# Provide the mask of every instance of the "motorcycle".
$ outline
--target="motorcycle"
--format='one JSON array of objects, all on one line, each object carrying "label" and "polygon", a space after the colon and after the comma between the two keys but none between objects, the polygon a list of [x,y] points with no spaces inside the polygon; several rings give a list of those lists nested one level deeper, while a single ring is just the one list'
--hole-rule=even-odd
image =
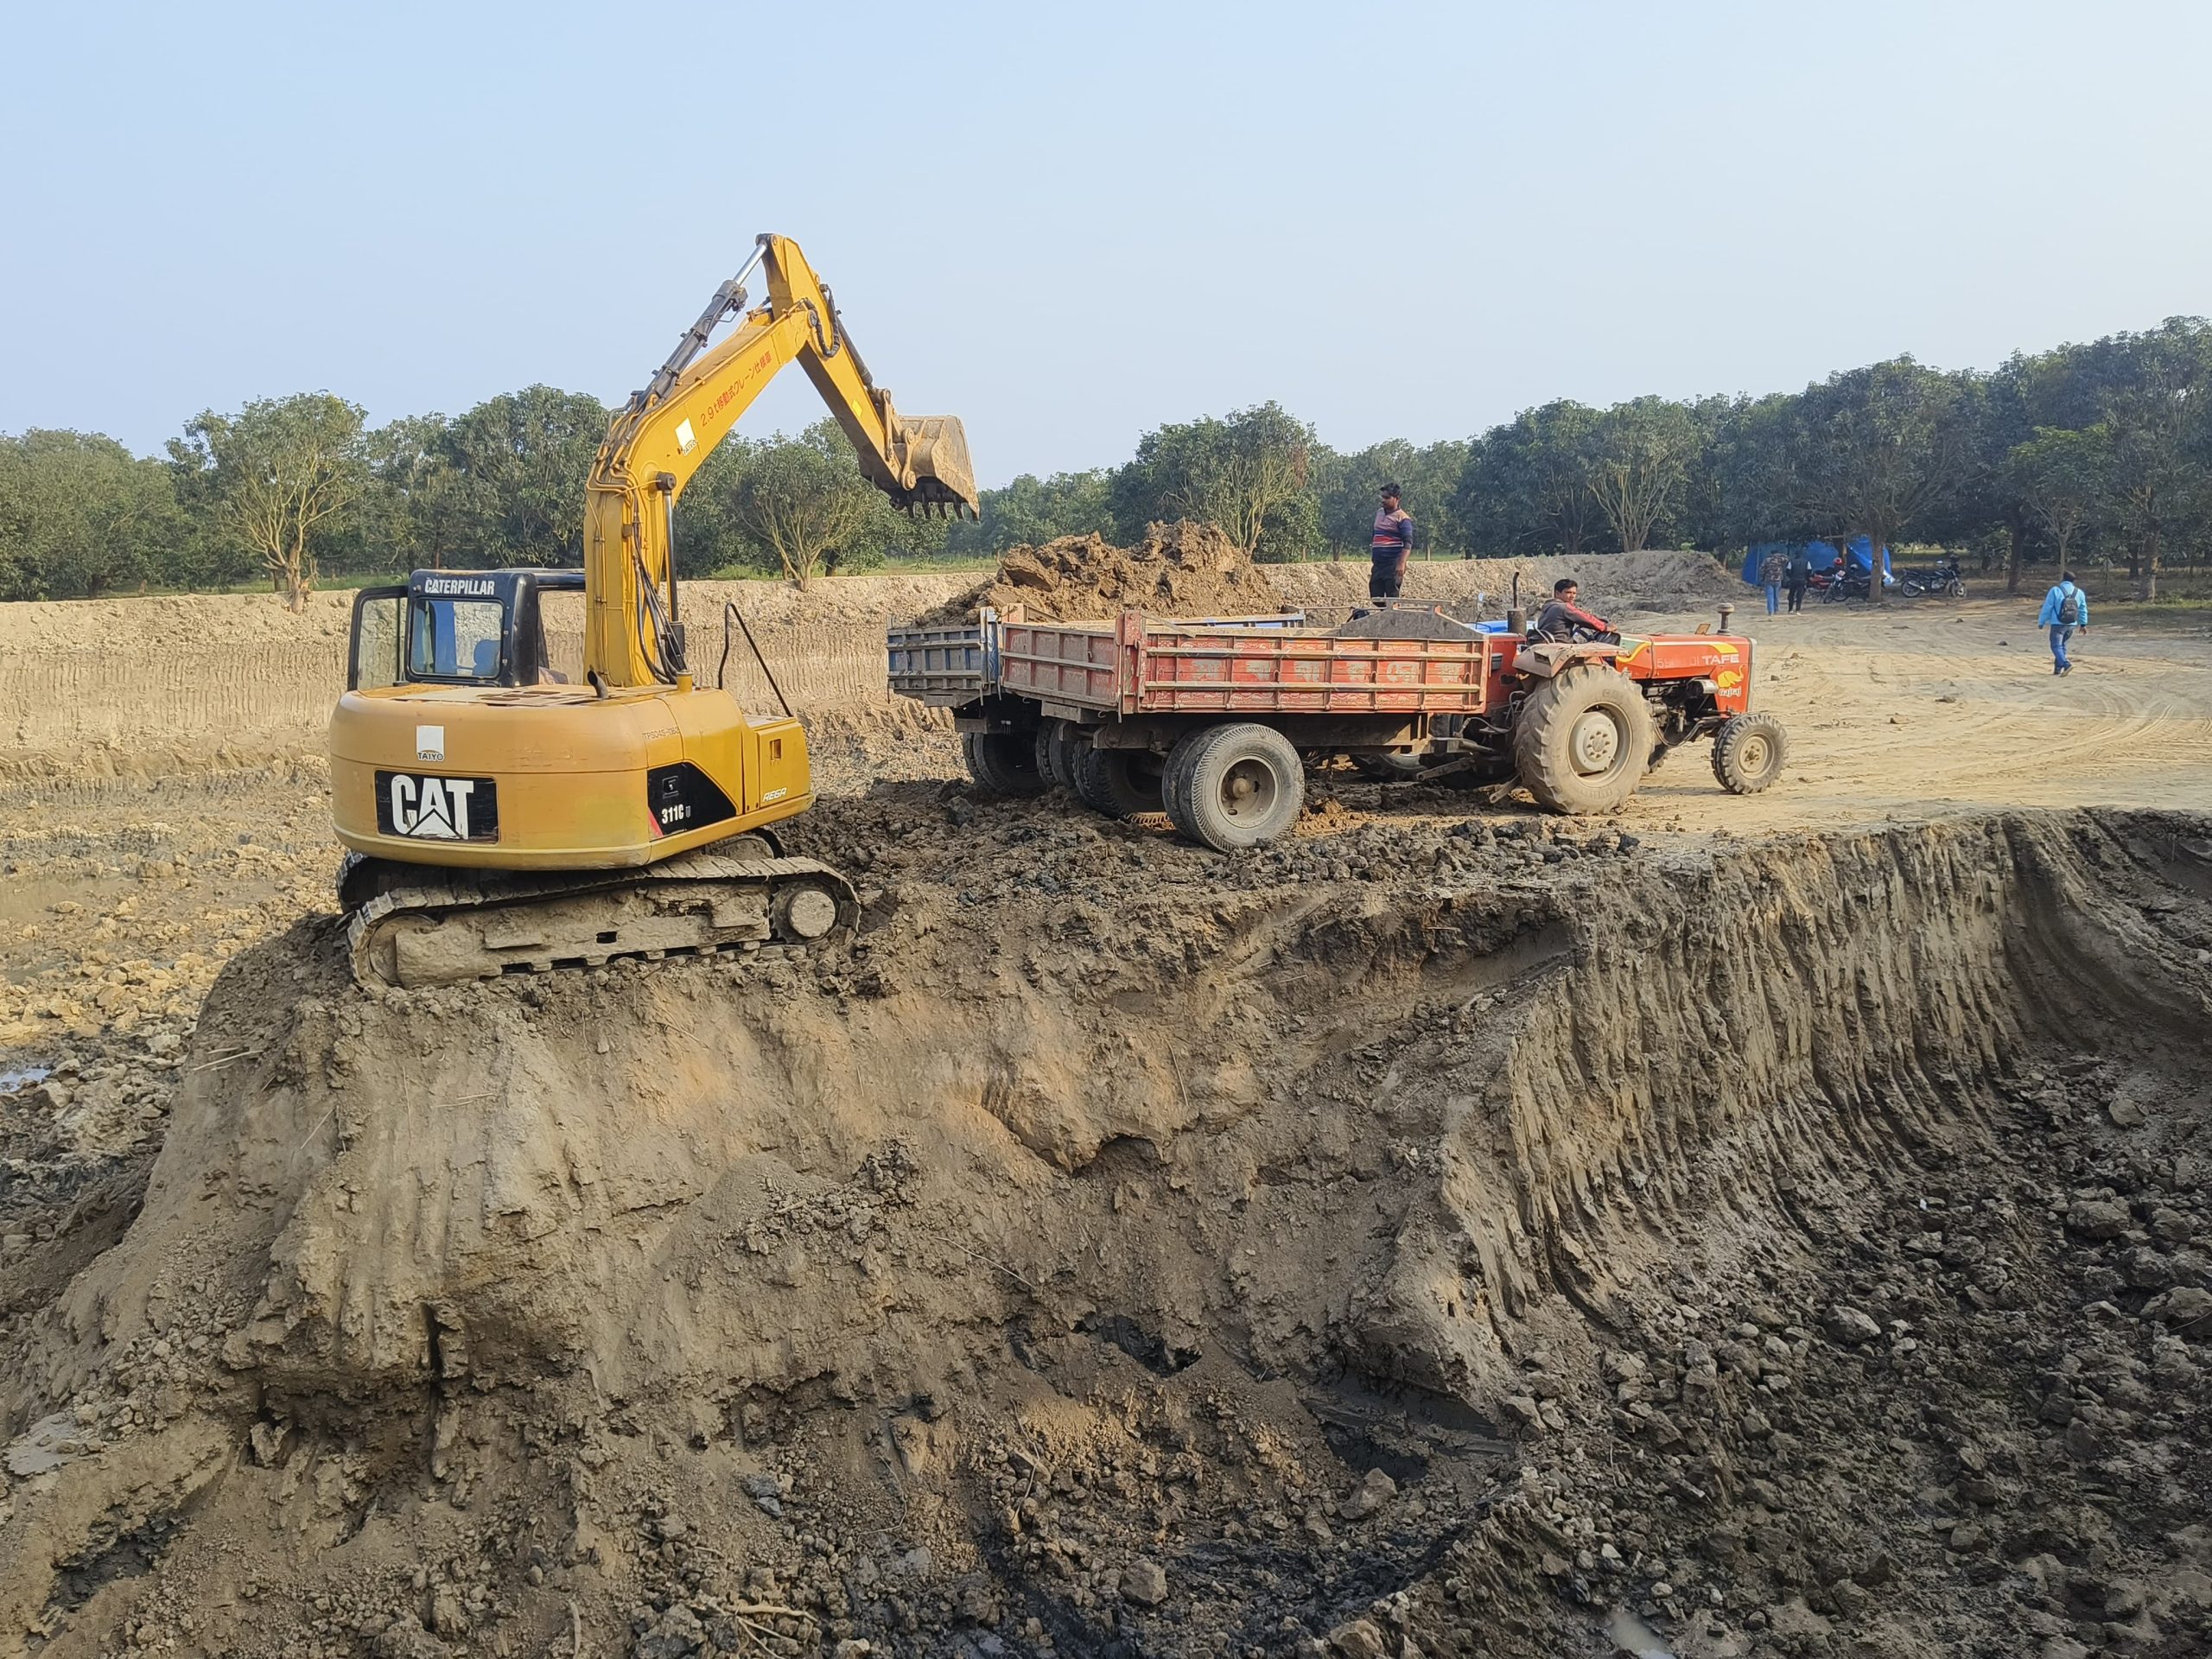
[{"label": "motorcycle", "polygon": [[1839,569],[1814,576],[1814,583],[1821,589],[1822,602],[1828,603],[1867,599],[1870,590],[1869,577],[1863,573]]},{"label": "motorcycle", "polygon": [[1932,573],[1910,573],[1902,579],[1899,591],[1906,596],[1942,595],[1962,600],[1966,592],[1961,567],[1955,559],[1946,558],[1939,561]]}]

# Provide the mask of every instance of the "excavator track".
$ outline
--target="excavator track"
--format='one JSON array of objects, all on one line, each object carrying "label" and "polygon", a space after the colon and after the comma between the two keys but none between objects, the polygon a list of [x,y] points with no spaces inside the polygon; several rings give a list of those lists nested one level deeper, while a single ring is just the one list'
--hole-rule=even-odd
[{"label": "excavator track", "polygon": [[832,948],[850,938],[860,918],[858,897],[842,874],[815,860],[781,856],[757,837],[744,837],[735,849],[713,846],[642,868],[548,874],[432,869],[374,860],[349,864],[340,878],[351,960],[357,979],[373,986],[413,988],[605,964],[614,960],[725,954],[785,956]]}]

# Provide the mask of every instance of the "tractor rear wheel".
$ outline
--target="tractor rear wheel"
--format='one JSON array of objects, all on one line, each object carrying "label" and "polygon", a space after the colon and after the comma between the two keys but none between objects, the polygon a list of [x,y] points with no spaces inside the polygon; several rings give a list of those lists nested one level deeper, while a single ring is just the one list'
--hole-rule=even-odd
[{"label": "tractor rear wheel", "polygon": [[1090,747],[1077,753],[1075,769],[1075,792],[1084,805],[1107,817],[1119,819],[1163,810],[1163,758],[1148,751]]},{"label": "tractor rear wheel", "polygon": [[1201,728],[1183,737],[1171,754],[1166,776],[1165,808],[1179,830],[1190,838],[1224,853],[1271,842],[1289,830],[1303,807],[1304,767],[1297,748],[1279,731],[1254,722],[1233,722]]},{"label": "tractor rear wheel", "polygon": [[1615,810],[1627,800],[1645,773],[1657,737],[1649,709],[1637,683],[1607,665],[1586,663],[1567,668],[1537,688],[1527,699],[1515,725],[1514,753],[1519,778],[1540,805],[1561,813],[1585,814]]},{"label": "tractor rear wheel", "polygon": [[1726,721],[1713,737],[1712,763],[1716,779],[1732,793],[1750,794],[1764,791],[1778,779],[1787,757],[1787,732],[1778,719],[1770,714],[1743,714]]},{"label": "tractor rear wheel", "polygon": [[972,779],[984,791],[991,794],[1016,797],[1038,795],[1048,786],[1048,781],[1037,767],[1034,735],[1027,733],[999,732],[971,733],[963,734],[963,752]]}]

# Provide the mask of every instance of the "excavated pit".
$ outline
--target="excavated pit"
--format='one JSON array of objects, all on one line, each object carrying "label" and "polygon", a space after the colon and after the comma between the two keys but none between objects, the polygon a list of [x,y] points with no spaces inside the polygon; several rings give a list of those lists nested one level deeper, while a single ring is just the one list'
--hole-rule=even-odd
[{"label": "excavated pit", "polygon": [[313,918],[234,961],[209,999],[134,1220],[16,1327],[3,1359],[10,1475],[0,1495],[0,1651],[271,1654],[1607,1654],[1650,1641],[1681,1655],[2201,1652],[2212,1589],[2205,1510],[2211,1212],[2212,823],[2172,813],[2024,813],[1716,847],[1524,819],[1359,831],[1227,861],[1144,832],[893,784],[801,819],[795,852],[856,849],[868,918],[851,957],[740,974],[702,962],[372,996],[346,978],[334,918]]}]

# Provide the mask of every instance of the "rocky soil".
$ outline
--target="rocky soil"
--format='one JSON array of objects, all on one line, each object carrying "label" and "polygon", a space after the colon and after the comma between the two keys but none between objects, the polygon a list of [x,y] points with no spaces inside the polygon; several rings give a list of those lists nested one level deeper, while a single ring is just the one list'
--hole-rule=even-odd
[{"label": "rocky soil", "polygon": [[2212,823],[2172,804],[2204,798],[2208,674],[2197,646],[2111,632],[2074,680],[2011,679],[2003,618],[1972,608],[1766,626],[1762,683],[1801,741],[1786,786],[1745,803],[1672,766],[1611,822],[1552,821],[1508,798],[1320,775],[1293,842],[1224,861],[1163,828],[978,796],[938,718],[858,690],[861,652],[772,629],[826,699],[809,722],[827,798],[790,838],[853,873],[868,902],[862,938],[834,960],[645,967],[372,997],[344,976],[329,909],[324,765],[271,736],[267,758],[36,770],[0,793],[0,1653],[286,1656],[869,1654],[2183,1655],[2207,1650],[2206,1366],[2212,1366]]},{"label": "rocky soil", "polygon": [[[1770,842],[1737,851],[1497,812],[1406,835],[1370,823],[1229,864],[1152,833],[918,783],[878,785],[804,820],[807,850],[841,847],[868,889],[868,929],[849,958],[734,968],[685,963],[372,998],[344,978],[330,920],[308,916],[234,957],[161,1078],[159,1156],[77,1145],[108,1206],[17,1236],[3,1347],[10,1445],[0,1608],[39,1652],[306,1654],[839,1652],[1369,1654],[2190,1652],[2205,1632],[2202,1496],[2209,1289],[2203,1023],[2212,990],[2212,868],[2202,823],[2153,816],[2040,816]],[[10,1126],[66,1115],[67,1078],[11,1102]]]}]

